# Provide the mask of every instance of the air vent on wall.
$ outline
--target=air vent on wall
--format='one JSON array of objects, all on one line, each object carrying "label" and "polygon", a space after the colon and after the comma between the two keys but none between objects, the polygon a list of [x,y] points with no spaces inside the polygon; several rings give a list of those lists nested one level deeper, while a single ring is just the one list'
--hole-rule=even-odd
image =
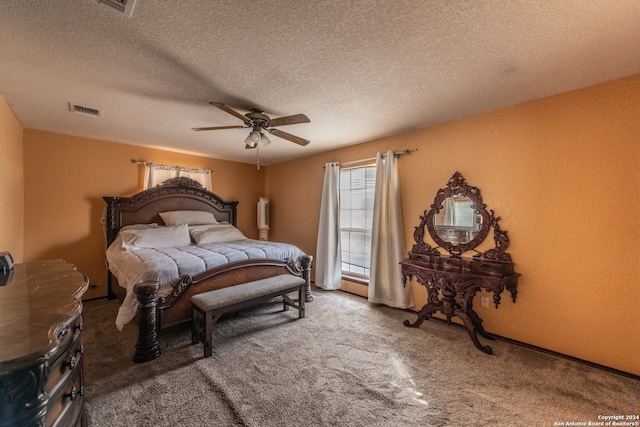
[{"label": "air vent on wall", "polygon": [[102,3],[124,13],[127,17],[131,16],[135,0],[96,0],[100,3]]},{"label": "air vent on wall", "polygon": [[72,103],[69,103],[69,110],[72,112],[76,113],[93,117],[101,117],[101,111],[97,109],[80,105]]}]

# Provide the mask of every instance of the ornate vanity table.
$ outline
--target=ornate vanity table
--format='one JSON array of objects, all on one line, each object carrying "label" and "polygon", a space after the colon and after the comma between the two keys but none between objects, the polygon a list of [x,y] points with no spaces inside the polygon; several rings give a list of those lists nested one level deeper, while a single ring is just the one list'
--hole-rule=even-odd
[{"label": "ornate vanity table", "polygon": [[[481,289],[493,293],[493,301],[497,309],[503,290],[508,290],[514,303],[517,295],[517,281],[519,274],[514,272],[514,265],[509,254],[505,252],[510,243],[506,231],[501,230],[498,223],[500,218],[495,216],[492,210],[488,212],[482,200],[479,189],[468,185],[460,173],[456,172],[448,182],[447,187],[438,191],[430,210],[422,215],[420,225],[415,228],[414,236],[415,244],[402,264],[403,283],[413,277],[427,289],[428,301],[418,313],[417,319],[412,323],[405,319],[404,326],[418,327],[435,312],[440,312],[450,321],[453,316],[460,317],[475,346],[484,353],[492,354],[491,346],[480,344],[477,334],[487,339],[495,339],[483,329],[482,320],[473,308],[473,298]],[[475,250],[485,239],[492,227],[496,247],[482,252]],[[432,247],[424,241],[425,227],[433,240],[438,246]],[[468,250],[476,253],[472,258],[462,256]],[[443,255],[439,249],[446,251],[450,255]]]}]

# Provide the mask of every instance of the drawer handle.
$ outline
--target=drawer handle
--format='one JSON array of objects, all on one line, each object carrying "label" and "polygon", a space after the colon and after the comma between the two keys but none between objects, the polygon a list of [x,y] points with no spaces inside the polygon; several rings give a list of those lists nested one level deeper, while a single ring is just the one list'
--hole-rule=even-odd
[{"label": "drawer handle", "polygon": [[69,370],[73,370],[75,368],[77,361],[75,356],[74,356],[68,361],[70,362],[65,362],[64,361],[63,366],[69,366]]},{"label": "drawer handle", "polygon": [[79,393],[78,391],[75,386],[74,386],[71,391],[72,392],[63,395],[63,398],[69,398],[72,402],[78,395],[83,396],[84,396],[84,386],[81,387]]},{"label": "drawer handle", "polygon": [[81,345],[80,348],[76,349],[75,354],[81,353],[79,354],[84,354],[85,350],[85,349],[84,345]]},{"label": "drawer handle", "polygon": [[71,391],[72,392],[63,395],[63,397],[68,398],[72,401],[76,398],[78,393],[76,387],[74,386]]},{"label": "drawer handle", "polygon": [[66,335],[68,331],[66,328],[58,332],[58,336],[57,337],[59,341],[62,341]]}]

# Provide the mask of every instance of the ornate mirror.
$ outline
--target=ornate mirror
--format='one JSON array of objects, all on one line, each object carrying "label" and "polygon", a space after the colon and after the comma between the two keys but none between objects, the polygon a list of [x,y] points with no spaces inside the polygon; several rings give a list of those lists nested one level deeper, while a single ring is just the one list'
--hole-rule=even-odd
[{"label": "ornate mirror", "polygon": [[[414,232],[414,238],[416,242],[412,252],[431,254],[439,254],[438,248],[442,248],[454,256],[473,250],[484,241],[493,226],[494,236],[496,243],[496,248],[481,254],[476,251],[478,257],[507,260],[509,256],[504,251],[508,245],[506,234],[499,229],[497,217],[487,211],[478,188],[468,185],[460,173],[456,172],[448,182],[446,187],[438,191],[430,210],[425,212],[421,217],[421,222]],[[433,240],[438,246],[434,248],[424,242],[425,227]]]}]

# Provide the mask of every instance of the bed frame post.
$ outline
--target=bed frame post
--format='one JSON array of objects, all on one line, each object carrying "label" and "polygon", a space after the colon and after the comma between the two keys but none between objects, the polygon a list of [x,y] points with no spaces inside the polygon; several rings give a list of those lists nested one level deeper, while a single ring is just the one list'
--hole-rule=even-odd
[{"label": "bed frame post", "polygon": [[160,347],[157,333],[156,310],[158,294],[160,286],[157,282],[144,282],[134,286],[134,291],[140,305],[138,316],[139,331],[135,354],[133,360],[136,363],[143,363],[154,359],[160,356]]},{"label": "bed frame post", "polygon": [[305,298],[306,302],[313,302],[313,296],[311,292],[310,281],[311,268],[313,259],[312,255],[303,255],[300,259],[300,263],[303,270],[302,275],[303,279],[305,279],[306,283],[306,296]]}]

